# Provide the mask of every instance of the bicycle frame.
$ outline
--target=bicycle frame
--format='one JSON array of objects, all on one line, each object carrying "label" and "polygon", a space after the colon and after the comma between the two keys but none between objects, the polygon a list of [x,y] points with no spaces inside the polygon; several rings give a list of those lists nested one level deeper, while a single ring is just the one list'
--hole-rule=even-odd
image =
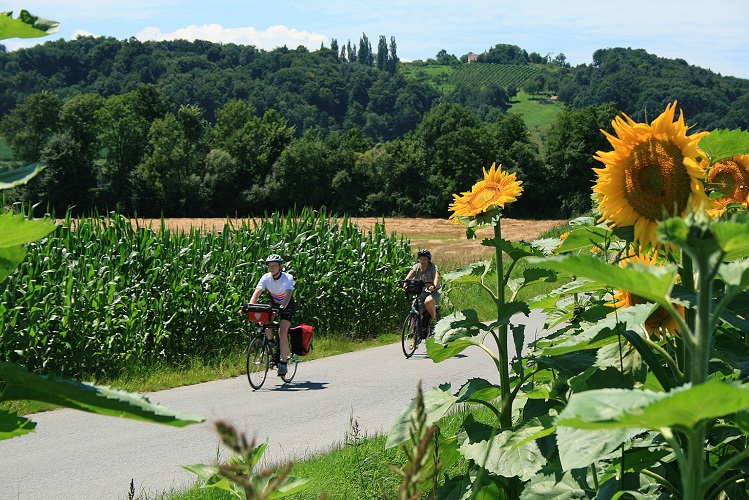
[{"label": "bicycle frame", "polygon": [[411,293],[413,297],[411,308],[404,321],[402,329],[402,346],[403,352],[406,358],[410,358],[414,353],[420,342],[431,334],[431,316],[420,299],[424,286],[428,283],[417,280],[404,280],[400,282],[406,289],[407,293]]},{"label": "bicycle frame", "polygon": [[[266,380],[268,371],[277,367],[280,359],[280,350],[279,321],[274,320],[267,322],[254,322],[255,333],[251,337],[247,352],[246,368],[249,383],[255,390],[260,389]],[[290,383],[294,377],[298,366],[298,355],[289,352],[287,359],[287,373],[281,376],[284,383]],[[268,337],[267,332],[269,328],[272,332],[272,341]]]}]

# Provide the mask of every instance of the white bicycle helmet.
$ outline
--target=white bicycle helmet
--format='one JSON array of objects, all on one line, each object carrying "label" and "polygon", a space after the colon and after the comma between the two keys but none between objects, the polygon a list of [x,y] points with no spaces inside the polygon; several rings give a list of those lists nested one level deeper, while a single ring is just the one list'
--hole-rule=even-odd
[{"label": "white bicycle helmet", "polygon": [[266,263],[276,262],[277,263],[282,264],[283,260],[281,256],[277,254],[270,254],[266,259]]}]

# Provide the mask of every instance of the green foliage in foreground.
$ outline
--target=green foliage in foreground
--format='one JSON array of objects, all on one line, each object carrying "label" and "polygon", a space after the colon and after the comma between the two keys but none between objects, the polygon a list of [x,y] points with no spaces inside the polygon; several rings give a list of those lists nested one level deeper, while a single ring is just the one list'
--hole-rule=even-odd
[{"label": "green foliage in foreground", "polygon": [[[296,500],[318,500],[324,495],[328,498],[368,499],[373,498],[401,498],[398,491],[403,482],[402,472],[407,468],[409,460],[403,448],[386,448],[386,436],[378,434],[368,435],[360,429],[356,420],[352,418],[350,428],[339,445],[334,446],[325,453],[294,462],[288,472],[288,476],[309,479],[306,489],[287,497]],[[213,488],[203,488],[204,482],[200,481],[193,488],[164,492],[156,495],[142,494],[142,500],[227,500],[237,498],[230,493]],[[438,447],[450,445],[446,437],[458,430],[463,421],[470,414],[472,419],[478,422],[490,422],[492,418],[491,411],[483,408],[460,408],[446,416],[441,423]],[[467,463],[462,461],[441,464],[439,483],[450,481],[467,470]],[[263,466],[262,462],[252,473],[256,474],[262,472]],[[238,460],[232,456],[226,463],[233,463]]]},{"label": "green foliage in foreground", "polygon": [[347,219],[337,221],[308,209],[300,213],[276,214],[263,221],[246,220],[239,229],[226,225],[222,231],[214,233],[194,229],[188,234],[161,228],[134,227],[130,220],[117,215],[77,220],[65,220],[50,237],[28,246],[28,257],[0,288],[0,312],[3,318],[0,334],[0,352],[6,361],[19,362],[32,371],[79,377],[113,378],[125,370],[162,363],[177,365],[195,357],[211,361],[244,346],[246,321],[240,312],[265,269],[264,258],[270,252],[281,254],[297,281],[295,296],[299,305],[295,320],[313,325],[318,335],[334,334],[355,338],[370,337],[397,320],[396,315],[405,308],[405,298],[393,284],[403,273],[412,260],[409,242],[387,235],[382,224],[366,235]]},{"label": "green foliage in foreground", "polygon": [[[103,387],[99,387],[49,376],[42,376],[31,373],[20,364],[0,361],[0,404],[6,405],[9,401],[30,400],[59,405],[104,415],[117,416],[178,426],[182,426],[203,421],[201,417],[183,413],[176,413],[165,407],[152,404],[143,396]],[[0,282],[7,283],[7,278],[26,257],[26,245],[48,235],[55,227],[50,220],[30,220],[11,212],[5,212],[0,215]],[[2,409],[0,413],[0,440],[20,436],[33,431],[36,425],[33,421],[20,416],[15,412]],[[26,182],[40,171],[41,165],[31,165],[2,174],[0,190]],[[0,325],[7,325],[7,308],[0,308]],[[11,338],[14,332],[10,327],[8,334]]]},{"label": "green foliage in foreground", "polygon": [[[455,389],[447,383],[423,393],[427,423],[439,425],[455,405],[468,404],[491,409],[495,417],[487,425],[466,417],[451,446],[440,446],[440,460],[467,460],[470,466],[462,481],[447,484],[438,491],[439,498],[493,497],[499,487],[512,499],[617,498],[627,495],[642,499],[746,498],[745,467],[749,460],[747,413],[749,405],[746,365],[747,302],[749,294],[749,214],[739,213],[726,220],[709,220],[700,212],[663,221],[658,228],[660,241],[680,251],[664,266],[617,265],[629,244],[624,233],[584,223],[556,246],[554,255],[541,255],[538,247],[496,239],[483,241],[507,254],[514,263],[524,258],[531,265],[523,274],[528,283],[557,273],[565,284],[534,301],[501,300],[487,287],[497,306],[497,318],[490,324],[480,321],[474,310],[464,310],[442,317],[426,347],[429,355],[436,363],[478,346],[495,360],[500,382],[476,378]],[[528,334],[521,325],[507,325],[511,315],[541,307],[548,314],[547,333],[512,361],[512,374],[507,373],[509,340],[520,350]],[[659,308],[678,323],[679,335],[648,335],[643,324]],[[390,430],[386,447],[398,446],[407,441],[409,424],[419,406],[414,402],[404,410]],[[611,297],[615,290],[628,290],[639,301],[612,314]],[[489,266],[480,263],[461,270],[463,277],[488,275]],[[499,281],[504,285],[512,273],[506,273]]]},{"label": "green foliage in foreground", "polygon": [[[29,373],[26,368],[17,364],[0,361],[0,404],[10,401],[31,400],[57,404],[89,412],[161,423],[176,426],[184,426],[203,421],[201,417],[184,413],[176,413],[165,407],[150,403],[146,397],[104,387],[98,387],[77,382]],[[3,212],[0,216],[0,282],[4,281],[13,270],[26,256],[26,245],[49,234],[54,226],[49,220],[29,220],[9,212]],[[18,20],[10,19],[10,13],[0,14],[0,39],[12,37],[36,37],[57,31],[57,23],[39,18],[23,10]],[[37,423],[13,413],[0,409],[0,440],[16,437],[33,431]],[[0,177],[0,191],[27,182],[36,175],[43,166],[35,164],[3,173]],[[0,309],[0,325],[5,323],[4,309]]]}]

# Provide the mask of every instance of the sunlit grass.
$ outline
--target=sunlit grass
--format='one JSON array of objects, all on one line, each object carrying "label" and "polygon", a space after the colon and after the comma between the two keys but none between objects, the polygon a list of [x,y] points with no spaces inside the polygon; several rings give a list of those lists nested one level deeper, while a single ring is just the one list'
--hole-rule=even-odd
[{"label": "sunlit grass", "polygon": [[[310,486],[304,491],[286,498],[297,500],[318,500],[323,494],[327,498],[363,499],[378,498],[398,498],[397,494],[400,478],[391,470],[390,465],[401,469],[405,464],[405,455],[399,447],[385,449],[386,436],[378,434],[372,436],[361,433],[357,428],[356,420],[352,419],[349,431],[342,437],[341,444],[332,447],[326,452],[293,464],[290,476],[311,479]],[[476,421],[488,423],[495,416],[485,407],[462,408],[446,416],[440,423],[440,432],[445,435],[452,435],[460,429],[464,418],[470,413]],[[142,500],[221,500],[235,498],[228,494],[209,489],[202,489],[197,484],[192,487],[155,496],[142,496]],[[464,473],[467,467],[466,462],[459,462],[443,472],[449,477]]]}]

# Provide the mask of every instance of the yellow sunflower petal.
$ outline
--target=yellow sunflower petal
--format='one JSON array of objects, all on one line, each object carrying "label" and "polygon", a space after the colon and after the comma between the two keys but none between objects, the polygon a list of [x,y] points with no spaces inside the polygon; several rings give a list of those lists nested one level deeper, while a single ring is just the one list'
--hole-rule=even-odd
[{"label": "yellow sunflower petal", "polygon": [[742,155],[719,161],[711,167],[706,179],[707,186],[720,192],[721,196],[711,201],[709,208],[706,211],[709,216],[714,217],[719,217],[724,213],[728,204],[736,202],[742,204],[747,208],[747,199],[749,196],[749,155]]},{"label": "yellow sunflower petal", "polygon": [[699,141],[707,132],[687,136],[688,128],[684,122],[683,113],[674,121],[676,106],[675,102],[650,124],[636,123],[629,116],[617,117],[611,122],[616,135],[604,133],[614,149],[608,152],[598,151],[594,157],[604,164],[604,168],[593,169],[597,175],[597,181],[593,189],[602,221],[608,221],[612,227],[634,226],[636,242],[642,247],[651,245],[656,249],[659,245],[655,229],[665,215],[683,215],[690,206],[695,208],[709,203],[702,184],[705,174],[696,159],[701,153],[697,146]]},{"label": "yellow sunflower petal", "polygon": [[472,217],[483,213],[495,207],[503,208],[507,204],[515,201],[522,192],[521,181],[516,180],[516,175],[502,172],[501,165],[497,167],[495,162],[488,172],[483,168],[484,178],[472,186],[471,191],[462,193],[458,195],[453,194],[454,199],[448,210],[454,212],[450,217],[454,222],[458,221],[457,217],[464,216]]}]

